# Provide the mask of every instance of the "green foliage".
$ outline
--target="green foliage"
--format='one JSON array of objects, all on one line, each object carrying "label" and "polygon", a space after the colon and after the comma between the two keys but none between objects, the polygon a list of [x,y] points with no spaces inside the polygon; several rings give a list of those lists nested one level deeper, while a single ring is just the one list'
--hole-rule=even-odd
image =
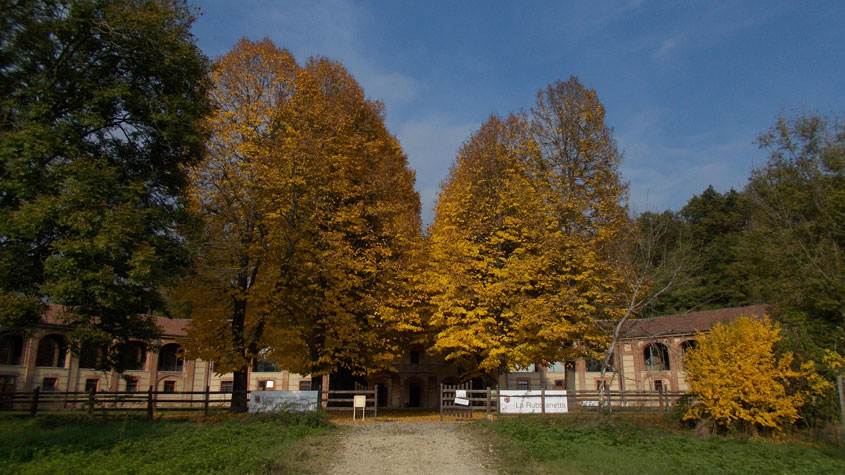
[{"label": "green foliage", "polygon": [[[4,304],[2,325],[29,326],[38,312],[37,303],[45,300],[66,306],[65,322],[75,331],[75,335],[111,349],[130,338],[150,340],[158,329],[142,316],[163,305],[158,289],[187,259],[174,226],[184,218],[180,196],[185,184],[184,166],[202,155],[204,135],[197,122],[208,110],[205,81],[208,63],[195,45],[189,29],[193,18],[185,3],[177,0],[141,1],[83,0],[66,2],[30,0],[10,3],[2,8],[0,47],[0,158],[0,299]],[[120,367],[116,358],[104,358],[104,365]]]},{"label": "green foliage", "polygon": [[837,341],[827,341],[825,346],[836,345],[841,349],[845,335],[845,200],[845,124],[841,121],[832,122],[821,116],[799,116],[792,119],[781,118],[771,130],[759,138],[760,147],[768,150],[770,157],[767,163],[753,172],[748,187],[752,209],[752,218],[745,237],[743,263],[753,277],[752,288],[768,302],[776,304],[785,312],[802,312],[809,319],[828,327]]},{"label": "green foliage", "polygon": [[520,417],[503,419],[493,422],[482,421],[476,424],[480,429],[496,434],[502,454],[503,471],[507,473],[597,473],[614,474],[651,473],[839,473],[845,470],[845,454],[841,449],[823,450],[802,445],[719,437],[700,439],[689,433],[648,425],[639,420],[612,420],[603,424],[583,423],[572,417]]},{"label": "green foliage", "polygon": [[209,422],[199,422],[186,419],[161,419],[153,421],[131,417],[101,419],[76,416],[40,416],[34,420],[5,417],[0,425],[0,458],[4,471],[19,473],[171,473],[265,473],[271,470],[283,447],[306,436],[325,433],[330,427],[322,413],[269,415],[244,418],[230,418]]},{"label": "green foliage", "polygon": [[680,212],[644,213],[638,217],[638,224],[643,227],[659,223],[667,229],[662,245],[667,253],[686,252],[689,260],[695,262],[695,272],[691,273],[675,286],[667,290],[651,308],[648,316],[657,316],[684,312],[692,309],[699,310],[740,306],[754,303],[748,289],[747,278],[738,264],[741,238],[748,222],[750,213],[746,193],[732,190],[720,194],[711,186],[699,195],[693,196]]}]

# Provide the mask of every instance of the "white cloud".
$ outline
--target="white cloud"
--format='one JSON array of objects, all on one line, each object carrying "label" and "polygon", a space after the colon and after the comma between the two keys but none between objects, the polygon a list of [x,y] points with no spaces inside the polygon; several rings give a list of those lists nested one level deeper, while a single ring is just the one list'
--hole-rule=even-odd
[{"label": "white cloud", "polygon": [[678,39],[671,38],[665,40],[657,51],[653,54],[653,58],[660,60],[667,60],[677,48],[679,43]]}]

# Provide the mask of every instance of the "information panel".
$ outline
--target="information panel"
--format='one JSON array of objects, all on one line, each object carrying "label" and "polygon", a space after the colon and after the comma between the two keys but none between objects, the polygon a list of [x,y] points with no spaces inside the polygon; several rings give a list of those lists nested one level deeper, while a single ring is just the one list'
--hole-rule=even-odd
[{"label": "information panel", "polygon": [[[501,413],[514,414],[519,414],[542,413],[541,394],[541,390],[501,390],[499,393],[499,405]],[[545,413],[563,413],[568,412],[566,390],[547,390],[545,393]]]},{"label": "information panel", "polygon": [[318,400],[318,391],[251,391],[250,398],[249,413],[292,412],[310,412],[317,410]]}]

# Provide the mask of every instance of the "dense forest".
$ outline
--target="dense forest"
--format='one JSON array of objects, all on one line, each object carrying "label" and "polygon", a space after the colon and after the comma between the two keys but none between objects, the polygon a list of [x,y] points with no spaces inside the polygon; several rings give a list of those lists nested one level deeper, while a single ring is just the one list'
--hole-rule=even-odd
[{"label": "dense forest", "polygon": [[687,253],[695,263],[678,285],[667,290],[644,315],[660,315],[694,310],[764,303],[771,305],[774,315],[788,331],[795,345],[816,357],[820,348],[842,349],[845,335],[845,263],[842,256],[845,243],[845,127],[840,119],[803,114],[780,118],[772,128],[757,138],[757,144],[768,153],[768,162],[752,171],[745,189],[719,193],[711,187],[692,197],[680,211],[648,212],[636,217],[640,227],[657,227],[663,231],[661,244],[667,253]]}]

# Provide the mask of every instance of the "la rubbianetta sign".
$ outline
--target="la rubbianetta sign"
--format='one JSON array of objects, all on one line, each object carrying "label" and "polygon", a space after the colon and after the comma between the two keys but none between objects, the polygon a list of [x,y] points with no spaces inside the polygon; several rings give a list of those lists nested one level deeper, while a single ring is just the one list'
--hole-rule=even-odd
[{"label": "la rubbianetta sign", "polygon": [[542,392],[538,390],[501,390],[499,393],[499,405],[501,413],[516,414],[523,414],[540,413],[544,412],[542,404],[545,402],[545,413],[563,413],[568,412],[566,390],[549,390],[545,391],[545,397],[542,397]]}]

